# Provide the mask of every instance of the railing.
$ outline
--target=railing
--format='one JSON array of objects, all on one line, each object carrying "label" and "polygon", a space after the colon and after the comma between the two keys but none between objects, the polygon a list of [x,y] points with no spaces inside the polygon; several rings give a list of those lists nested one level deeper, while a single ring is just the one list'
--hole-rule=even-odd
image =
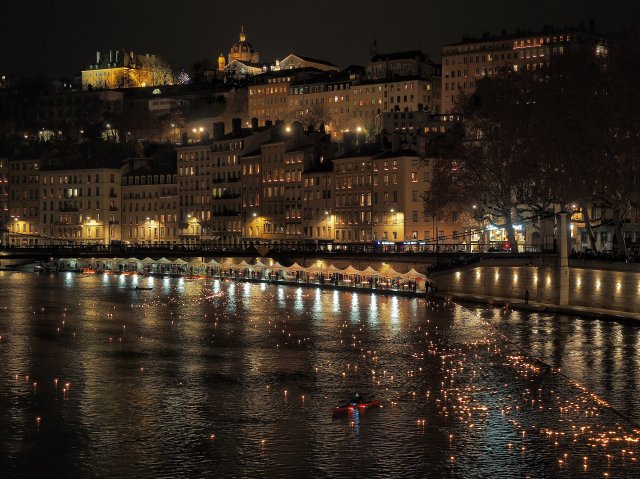
[{"label": "railing", "polygon": [[199,234],[181,236],[200,237],[198,244],[171,244],[161,245],[133,244],[103,245],[78,243],[66,245],[40,246],[0,247],[4,254],[10,254],[26,256],[30,254],[43,255],[87,255],[93,253],[108,255],[126,255],[135,256],[138,251],[146,255],[161,254],[177,255],[181,252],[197,253],[202,256],[231,255],[253,255],[257,253],[258,248],[266,247],[270,254],[297,255],[311,255],[316,254],[333,256],[366,255],[403,255],[410,256],[419,255],[437,258],[448,258],[450,263],[454,258],[459,258],[459,264],[466,264],[475,258],[486,257],[505,257],[530,256],[552,253],[554,251],[544,251],[532,245],[526,247],[522,253],[514,253],[509,251],[497,252],[487,252],[488,248],[484,248],[484,252],[471,251],[467,245],[449,244],[432,245],[428,244],[421,245],[400,243],[392,244],[331,243],[327,242],[322,243],[293,241],[283,241],[270,243],[262,242],[252,242],[245,240],[245,244],[226,244],[209,242]]}]

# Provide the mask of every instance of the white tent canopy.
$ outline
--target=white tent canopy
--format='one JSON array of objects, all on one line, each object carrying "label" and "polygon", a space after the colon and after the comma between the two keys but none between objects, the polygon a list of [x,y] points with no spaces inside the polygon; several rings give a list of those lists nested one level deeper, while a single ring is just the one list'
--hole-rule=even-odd
[{"label": "white tent canopy", "polygon": [[362,273],[351,265],[350,265],[342,271],[342,274],[347,275],[357,275]]},{"label": "white tent canopy", "polygon": [[206,263],[207,265],[212,266],[217,266],[221,263],[218,263],[215,259],[211,259],[208,263]]},{"label": "white tent canopy", "polygon": [[316,264],[306,268],[306,272],[309,273],[319,273],[323,271],[324,271],[324,269],[316,263]]},{"label": "white tent canopy", "polygon": [[231,261],[227,259],[225,259],[220,265],[220,267],[225,268],[233,268],[237,265]]},{"label": "white tent canopy", "polygon": [[155,263],[160,264],[164,264],[164,265],[168,264],[172,264],[172,262],[166,258],[164,257],[162,258]]},{"label": "white tent canopy", "polygon": [[330,266],[326,268],[325,272],[330,274],[337,273],[343,273],[343,270],[342,270],[338,268],[333,265],[330,265]]},{"label": "white tent canopy", "polygon": [[284,268],[279,262],[275,262],[269,269],[276,270],[284,269]]},{"label": "white tent canopy", "polygon": [[173,264],[178,265],[184,265],[188,263],[180,258],[177,258],[173,263]]},{"label": "white tent canopy", "polygon": [[411,280],[422,281],[426,279],[426,275],[422,274],[418,272],[413,268],[411,268],[408,272],[402,275],[403,278]]},{"label": "white tent canopy", "polygon": [[133,257],[127,260],[128,263],[137,263],[139,260],[137,258]]},{"label": "white tent canopy", "polygon": [[249,265],[251,269],[258,270],[267,268],[268,267],[264,264],[258,259],[253,265]]},{"label": "white tent canopy", "polygon": [[251,266],[244,260],[243,259],[242,261],[235,266],[238,268],[248,268]]},{"label": "white tent canopy", "polygon": [[378,276],[381,274],[375,270],[369,265],[367,268],[360,273],[363,276]]},{"label": "white tent canopy", "polygon": [[293,262],[295,263],[290,266],[285,268],[289,271],[294,271],[292,272],[301,271],[305,271],[306,269],[298,264],[297,262]]},{"label": "white tent canopy", "polygon": [[385,277],[392,278],[401,277],[402,275],[403,274],[399,273],[396,271],[391,267],[390,267],[385,271],[380,273],[380,275]]},{"label": "white tent canopy", "polygon": [[156,261],[148,257],[147,257],[142,260],[142,264],[147,265],[155,264],[156,262]]}]

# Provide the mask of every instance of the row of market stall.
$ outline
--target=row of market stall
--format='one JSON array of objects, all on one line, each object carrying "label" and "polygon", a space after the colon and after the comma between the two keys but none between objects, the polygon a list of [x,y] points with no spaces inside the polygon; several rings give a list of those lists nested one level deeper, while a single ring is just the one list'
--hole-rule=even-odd
[{"label": "row of market stall", "polygon": [[115,258],[96,260],[90,267],[90,272],[110,272],[120,274],[134,273],[165,276],[198,276],[209,277],[213,276],[277,281],[298,282],[377,288],[387,288],[422,291],[429,286],[428,277],[412,268],[406,273],[399,273],[388,265],[379,271],[369,266],[361,271],[350,265],[343,269],[331,265],[325,266],[321,261],[305,268],[297,263],[285,267],[277,262],[269,261],[267,265],[259,259],[252,264],[243,260],[237,264],[229,259],[219,262],[214,259],[207,261],[197,258],[186,261],[179,258],[175,260],[145,258],[141,260],[136,258]]}]

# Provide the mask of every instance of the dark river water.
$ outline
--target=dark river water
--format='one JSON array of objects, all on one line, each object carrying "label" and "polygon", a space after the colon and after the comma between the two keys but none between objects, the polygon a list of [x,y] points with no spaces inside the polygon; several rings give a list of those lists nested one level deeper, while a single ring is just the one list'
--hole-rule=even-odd
[{"label": "dark river water", "polygon": [[[35,477],[108,478],[207,477],[454,477],[458,478],[639,477],[640,370],[639,366],[640,328],[609,322],[514,312],[501,309],[412,299],[248,283],[73,274],[42,275],[0,272],[0,478]],[[383,407],[333,414],[334,405],[358,392],[382,399]],[[136,285],[154,287],[148,291],[134,290]]]}]

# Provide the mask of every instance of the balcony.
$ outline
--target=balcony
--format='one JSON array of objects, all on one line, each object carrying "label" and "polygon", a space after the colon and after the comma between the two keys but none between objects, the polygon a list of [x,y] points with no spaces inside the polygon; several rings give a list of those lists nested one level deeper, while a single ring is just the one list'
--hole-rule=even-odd
[{"label": "balcony", "polygon": [[115,193],[110,193],[109,196],[109,198],[116,198],[119,196]]}]

